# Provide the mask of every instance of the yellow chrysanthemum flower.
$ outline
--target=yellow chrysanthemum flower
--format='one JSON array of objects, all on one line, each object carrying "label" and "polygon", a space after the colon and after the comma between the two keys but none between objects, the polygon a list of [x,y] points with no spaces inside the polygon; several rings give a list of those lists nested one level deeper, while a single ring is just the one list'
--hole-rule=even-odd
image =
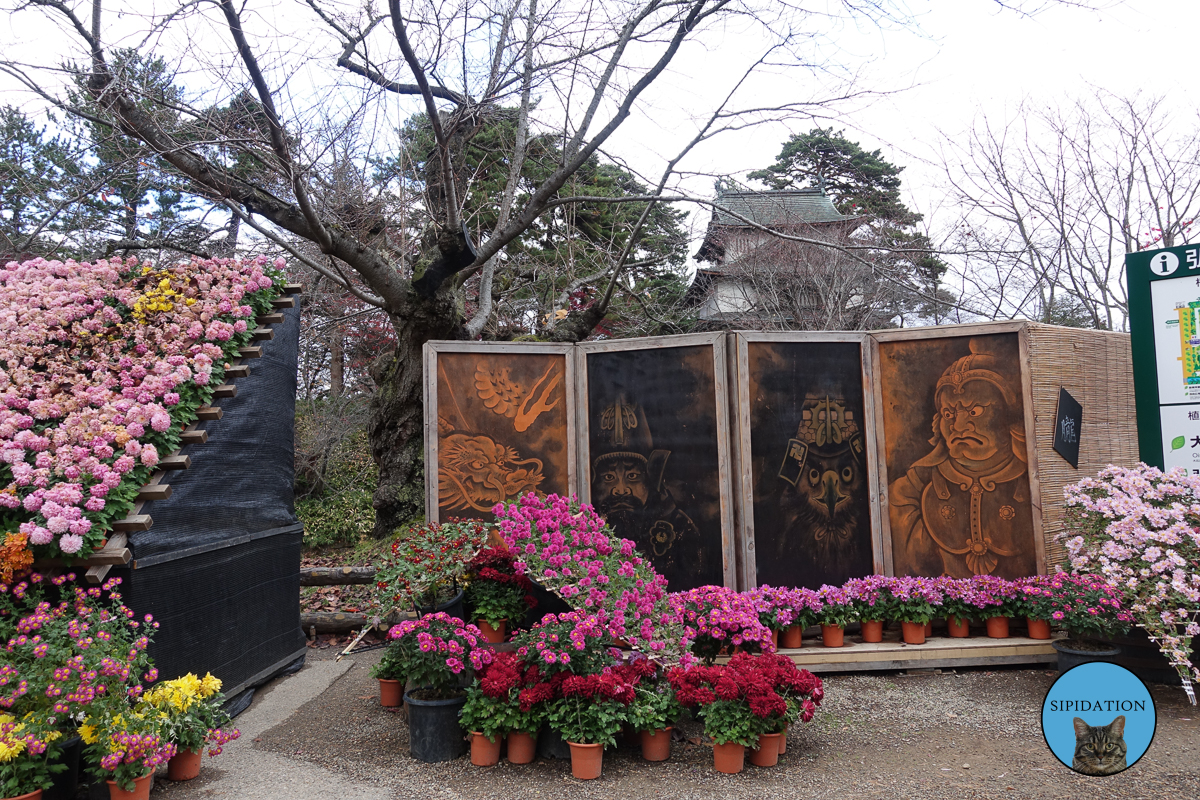
[{"label": "yellow chrysanthemum flower", "polygon": [[206,698],[211,696],[219,692],[222,686],[222,681],[208,672],[201,682],[201,688],[202,696]]},{"label": "yellow chrysanthemum flower", "polygon": [[95,726],[87,724],[84,724],[79,727],[79,733],[84,742],[89,745],[97,742],[99,737]]}]

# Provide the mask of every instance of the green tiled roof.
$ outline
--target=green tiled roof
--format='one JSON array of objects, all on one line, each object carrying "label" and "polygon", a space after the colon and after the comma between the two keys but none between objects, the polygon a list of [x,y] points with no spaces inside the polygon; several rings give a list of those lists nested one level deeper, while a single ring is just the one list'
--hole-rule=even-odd
[{"label": "green tiled roof", "polygon": [[819,189],[789,190],[750,192],[729,192],[718,195],[712,223],[720,226],[743,227],[747,223],[725,211],[730,212],[760,225],[772,227],[784,225],[815,224],[853,220],[857,217],[839,214],[829,197]]}]

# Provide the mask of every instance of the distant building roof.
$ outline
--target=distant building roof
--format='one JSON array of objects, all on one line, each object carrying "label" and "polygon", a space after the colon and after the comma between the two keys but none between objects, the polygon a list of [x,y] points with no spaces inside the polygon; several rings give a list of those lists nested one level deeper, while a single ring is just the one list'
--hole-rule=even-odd
[{"label": "distant building roof", "polygon": [[842,215],[836,209],[831,199],[819,188],[753,192],[728,192],[717,195],[712,224],[724,226],[741,227],[747,224],[741,217],[763,226],[814,224],[849,221],[857,218],[852,215]]}]

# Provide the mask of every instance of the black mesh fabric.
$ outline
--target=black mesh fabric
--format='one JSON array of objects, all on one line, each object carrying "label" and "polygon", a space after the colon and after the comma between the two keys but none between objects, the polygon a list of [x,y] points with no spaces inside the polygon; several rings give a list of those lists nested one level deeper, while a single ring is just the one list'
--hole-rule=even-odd
[{"label": "black mesh fabric", "polygon": [[299,572],[302,529],[298,529],[132,570],[114,570],[113,574],[122,577],[126,603],[140,616],[150,612],[161,625],[149,650],[162,679],[170,679],[187,673],[211,672],[222,680],[227,696],[272,677],[305,652],[306,641],[299,620]]},{"label": "black mesh fabric", "polygon": [[191,457],[191,468],[166,475],[173,496],[144,504],[143,511],[155,520],[150,530],[129,535],[130,545],[138,568],[245,541],[248,535],[283,530],[298,524],[293,501],[294,462],[293,440],[300,303],[284,311],[284,322],[272,326],[275,338],[261,342],[263,358],[249,360],[251,375],[231,381],[237,388],[237,397],[217,400],[212,404],[223,408],[223,419],[199,423],[210,434],[207,443],[185,446],[181,452]]},{"label": "black mesh fabric", "polygon": [[273,325],[274,338],[260,342],[264,356],[249,361],[250,376],[229,381],[237,387],[237,396],[214,402],[224,410],[223,419],[200,423],[210,433],[208,442],[182,448],[191,458],[190,469],[166,474],[172,497],[144,504],[142,512],[154,518],[151,530],[129,534],[133,567],[112,571],[123,578],[125,599],[138,615],[153,614],[161,625],[150,651],[162,679],[211,672],[222,680],[227,697],[268,679],[305,654],[305,638],[299,624],[299,576],[302,524],[295,515],[293,495],[293,435],[299,324],[299,305],[283,310],[284,322]]}]

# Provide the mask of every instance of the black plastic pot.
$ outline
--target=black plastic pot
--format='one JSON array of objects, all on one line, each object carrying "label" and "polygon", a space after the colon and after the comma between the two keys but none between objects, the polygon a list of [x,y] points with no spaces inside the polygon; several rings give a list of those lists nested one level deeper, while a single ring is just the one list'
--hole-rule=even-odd
[{"label": "black plastic pot", "polygon": [[1099,650],[1082,650],[1071,648],[1062,640],[1054,640],[1051,644],[1057,652],[1058,672],[1063,673],[1076,666],[1091,662],[1110,662],[1120,655],[1121,648],[1114,646]]},{"label": "black plastic pot", "polygon": [[56,773],[52,776],[53,784],[49,789],[44,790],[42,796],[43,800],[74,800],[78,789],[80,762],[83,745],[81,737],[77,735],[64,741],[60,746],[60,750],[54,761],[67,765],[67,770]]},{"label": "black plastic pot", "polygon": [[442,762],[456,759],[466,752],[467,744],[464,733],[459,723],[459,713],[466,701],[465,696],[441,700],[424,700],[414,697],[412,693],[421,691],[405,692],[404,698],[407,704],[411,754],[415,759],[429,763]]},{"label": "black plastic pot", "polygon": [[559,733],[548,725],[543,725],[538,734],[537,753],[540,758],[567,760],[571,759],[571,751],[568,744]]},{"label": "black plastic pot", "polygon": [[448,614],[448,615],[465,621],[465,612],[463,600],[464,596],[464,590],[460,589],[455,596],[443,603],[436,606],[423,607],[417,606],[418,615],[423,616],[440,611]]}]

